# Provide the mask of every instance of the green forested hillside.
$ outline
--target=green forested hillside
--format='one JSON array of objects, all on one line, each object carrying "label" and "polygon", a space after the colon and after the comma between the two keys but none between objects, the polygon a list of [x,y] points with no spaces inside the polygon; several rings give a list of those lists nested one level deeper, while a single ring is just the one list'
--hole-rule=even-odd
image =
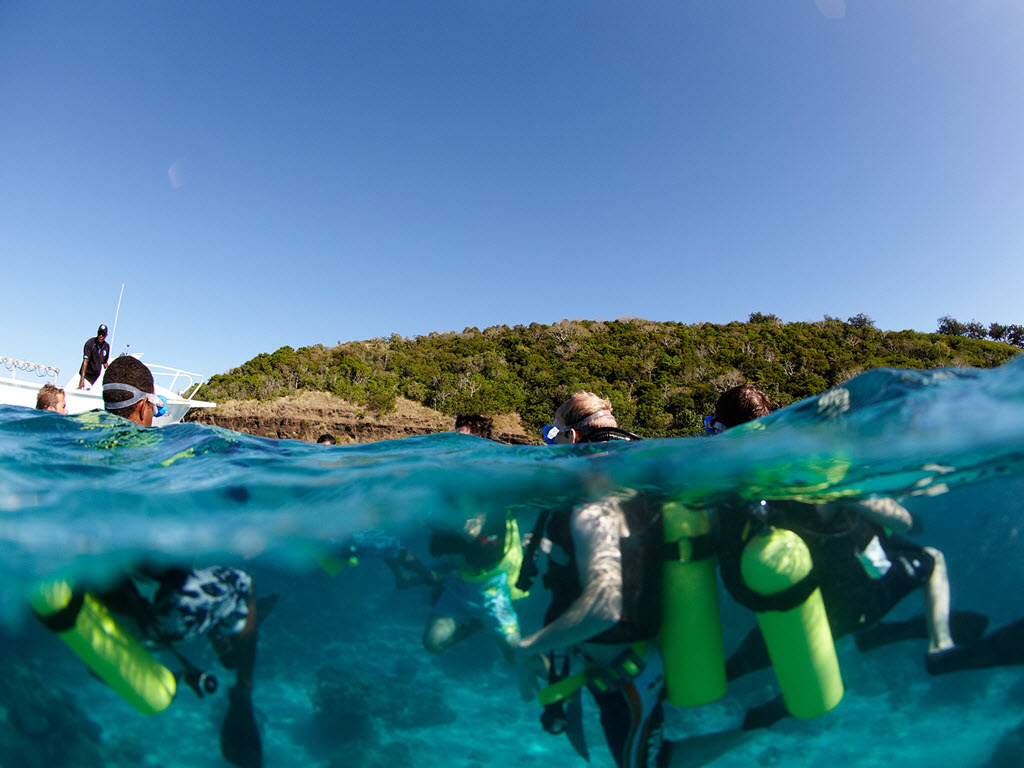
[{"label": "green forested hillside", "polygon": [[284,348],[255,358],[225,374],[212,377],[198,396],[209,400],[268,399],[303,391],[328,391],[382,414],[392,410],[399,395],[449,414],[518,412],[529,429],[546,424],[557,405],[576,389],[588,389],[610,398],[621,425],[648,436],[692,435],[701,431],[703,416],[711,412],[720,391],[749,380],[767,391],[778,407],[822,391],[870,368],[887,367],[998,366],[1019,351],[1008,344],[946,333],[924,334],[911,331],[880,331],[862,314],[845,322],[829,317],[817,322],[783,323],[774,316],[756,313],[745,323],[687,325],[629,318],[611,321],[564,320],[553,325],[501,326],[409,338],[394,336],[327,347]]}]

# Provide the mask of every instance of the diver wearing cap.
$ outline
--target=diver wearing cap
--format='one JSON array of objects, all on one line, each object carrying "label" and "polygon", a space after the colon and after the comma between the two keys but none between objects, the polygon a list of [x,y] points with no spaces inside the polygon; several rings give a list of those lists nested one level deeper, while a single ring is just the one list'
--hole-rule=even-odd
[{"label": "diver wearing cap", "polygon": [[96,338],[90,338],[85,342],[79,380],[78,389],[84,389],[87,381],[91,387],[107,367],[110,349],[106,341],[107,333],[107,327],[104,323],[98,326]]}]

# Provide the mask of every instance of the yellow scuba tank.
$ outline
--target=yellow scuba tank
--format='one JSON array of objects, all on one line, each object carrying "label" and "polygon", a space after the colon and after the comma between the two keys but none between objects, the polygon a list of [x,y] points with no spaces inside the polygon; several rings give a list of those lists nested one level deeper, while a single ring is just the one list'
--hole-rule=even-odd
[{"label": "yellow scuba tank", "polygon": [[676,706],[697,706],[712,702],[725,695],[727,685],[715,566],[711,547],[707,545],[711,524],[707,509],[688,507],[678,502],[668,502],[662,509],[665,540],[671,551],[663,566],[662,614],[661,637],[667,696],[670,703]]},{"label": "yellow scuba tank", "polygon": [[106,607],[89,594],[75,594],[68,582],[56,581],[38,585],[29,596],[29,601],[42,622],[53,631],[106,683],[143,714],[154,714],[165,709],[173,699],[176,691],[175,675],[155,659],[135,638],[120,627]]},{"label": "yellow scuba tank", "polygon": [[[803,602],[789,609],[758,611],[757,617],[766,646],[788,710],[792,715],[802,718],[813,718],[828,712],[841,700],[844,691],[834,645],[820,590],[817,586]],[[778,595],[798,584],[812,572],[812,559],[807,546],[797,534],[789,530],[772,528],[767,534],[754,536],[744,548],[740,563],[740,570],[744,582],[752,591],[765,596]]]}]

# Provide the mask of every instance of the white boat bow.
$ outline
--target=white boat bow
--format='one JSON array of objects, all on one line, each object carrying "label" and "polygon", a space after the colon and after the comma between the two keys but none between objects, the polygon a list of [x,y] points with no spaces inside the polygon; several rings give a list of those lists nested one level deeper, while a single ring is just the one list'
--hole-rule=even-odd
[{"label": "white boat bow", "polygon": [[[164,426],[180,422],[191,408],[216,408],[216,403],[193,399],[203,382],[203,377],[199,374],[165,366],[147,364],[154,377],[156,394],[163,396],[167,402],[167,413],[154,419],[153,426]],[[34,408],[39,390],[46,382],[58,386],[59,369],[44,365],[0,356],[0,404],[8,404]],[[78,390],[79,376],[77,372],[64,387],[65,400],[69,415],[103,409],[102,388],[102,376],[90,387]],[[9,377],[2,375],[4,368],[11,373]]]}]

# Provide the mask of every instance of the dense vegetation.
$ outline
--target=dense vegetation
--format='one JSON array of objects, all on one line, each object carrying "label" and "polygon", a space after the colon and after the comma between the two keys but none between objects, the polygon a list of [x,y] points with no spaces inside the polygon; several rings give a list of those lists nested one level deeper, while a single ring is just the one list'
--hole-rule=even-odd
[{"label": "dense vegetation", "polygon": [[951,332],[949,326],[934,334],[880,330],[863,314],[844,321],[826,316],[823,321],[784,323],[775,316],[755,312],[746,323],[687,325],[628,318],[611,322],[566,320],[551,325],[503,326],[407,338],[394,336],[328,347],[282,348],[273,353],[260,355],[228,373],[214,376],[199,395],[206,400],[268,399],[307,390],[330,392],[384,414],[394,409],[398,395],[450,414],[518,412],[531,430],[548,422],[556,406],[577,388],[591,390],[610,398],[621,425],[649,436],[691,435],[701,431],[703,416],[711,412],[720,392],[746,380],[760,385],[780,407],[833,386],[874,367],[929,368],[947,366],[991,367],[1003,363],[1018,351],[1011,345]]}]

